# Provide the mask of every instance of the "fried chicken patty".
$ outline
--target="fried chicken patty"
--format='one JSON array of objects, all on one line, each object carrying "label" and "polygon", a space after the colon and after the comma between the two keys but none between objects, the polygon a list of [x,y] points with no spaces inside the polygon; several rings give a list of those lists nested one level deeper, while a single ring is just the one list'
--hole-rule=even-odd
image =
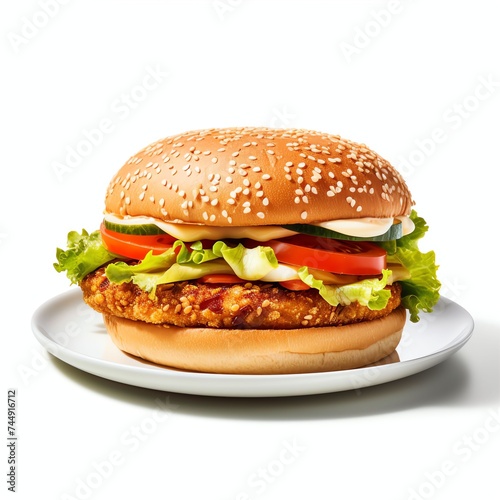
[{"label": "fried chicken patty", "polygon": [[332,306],[322,299],[317,290],[293,291],[288,290],[275,283],[265,283],[261,282],[229,285],[203,284],[192,281],[187,281],[157,286],[155,298],[150,298],[148,293],[131,283],[117,284],[112,283],[106,278],[104,266],[87,275],[80,284],[86,303],[99,312],[110,315],[157,324],[169,324],[182,327],[245,328],[260,329],[290,329],[306,327],[336,326],[363,321],[373,320],[387,315],[401,304],[401,287],[398,282],[386,288],[391,290],[391,297],[386,307],[379,311],[370,310],[356,302],[346,305]]}]

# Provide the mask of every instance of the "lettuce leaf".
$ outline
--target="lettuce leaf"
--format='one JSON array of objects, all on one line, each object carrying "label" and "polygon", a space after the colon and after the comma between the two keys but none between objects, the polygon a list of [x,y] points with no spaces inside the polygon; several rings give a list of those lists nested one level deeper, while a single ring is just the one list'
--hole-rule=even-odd
[{"label": "lettuce leaf", "polygon": [[153,255],[151,251],[139,264],[131,265],[125,262],[116,262],[107,266],[106,275],[110,281],[118,284],[131,281],[154,296],[157,285],[197,279],[210,274],[235,274],[239,277],[246,280],[258,280],[265,276],[269,271],[278,266],[278,262],[271,248],[261,246],[250,249],[245,248],[241,243],[234,247],[230,247],[222,241],[215,242],[212,249],[203,249],[201,241],[190,244],[189,250],[184,242],[178,240],[174,243],[172,248],[159,255]]},{"label": "lettuce leaf", "polygon": [[386,307],[391,295],[390,291],[385,289],[392,271],[387,270],[382,270],[382,276],[380,279],[376,278],[365,279],[361,281],[345,285],[325,285],[322,280],[315,279],[306,266],[298,270],[298,274],[302,281],[311,287],[317,289],[322,298],[332,306],[343,305],[347,305],[356,301],[372,310],[380,310]]},{"label": "lettuce leaf", "polygon": [[216,255],[224,259],[238,277],[247,280],[258,280],[262,278],[272,270],[278,267],[278,261],[271,247],[258,246],[250,249],[244,247],[241,243],[234,247],[230,247],[222,241],[217,241],[213,246],[212,252]]},{"label": "lettuce leaf", "polygon": [[174,249],[172,248],[159,255],[153,255],[151,250],[142,261],[135,265],[131,265],[126,262],[121,261],[109,264],[106,269],[106,275],[109,280],[114,283],[119,284],[131,281],[138,286],[148,292],[155,291],[157,282],[164,273],[167,268],[171,267],[176,260],[176,255]]},{"label": "lettuce leaf", "polygon": [[402,264],[410,273],[411,277],[400,281],[403,287],[402,300],[403,306],[409,310],[411,322],[419,322],[419,311],[431,312],[439,299],[439,292],[441,285],[437,277],[437,271],[438,267],[435,262],[435,253],[431,251],[424,253],[419,250],[418,241],[424,236],[428,229],[426,221],[413,210],[410,216],[416,227],[413,232],[397,240],[379,243],[387,252],[387,261]]},{"label": "lettuce leaf", "polygon": [[56,253],[57,263],[52,264],[57,272],[66,272],[67,276],[73,284],[79,284],[85,276],[99,267],[109,262],[118,257],[118,256],[111,253],[102,245],[101,235],[99,230],[95,231],[90,234],[83,228],[81,234],[76,231],[72,231],[68,233],[66,250],[57,248]]},{"label": "lettuce leaf", "polygon": [[202,242],[200,241],[195,242],[190,245],[189,250],[184,242],[178,240],[174,242],[173,247],[174,250],[180,248],[178,252],[177,259],[177,263],[182,264],[192,263],[196,264],[200,264],[219,258],[209,249],[203,249]]}]

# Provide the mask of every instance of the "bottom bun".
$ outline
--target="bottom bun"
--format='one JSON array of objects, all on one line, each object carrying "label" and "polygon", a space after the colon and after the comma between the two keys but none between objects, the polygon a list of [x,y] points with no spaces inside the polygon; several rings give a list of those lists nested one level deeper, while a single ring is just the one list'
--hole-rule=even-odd
[{"label": "bottom bun", "polygon": [[387,316],[376,320],[342,326],[295,329],[289,330],[248,330],[197,328],[182,328],[166,325],[156,325],[103,314],[106,328],[116,346],[127,353],[157,364],[179,369],[202,372],[234,374],[284,374],[332,371],[356,368],[375,363],[394,352],[400,340],[406,317],[406,309],[399,307]]}]

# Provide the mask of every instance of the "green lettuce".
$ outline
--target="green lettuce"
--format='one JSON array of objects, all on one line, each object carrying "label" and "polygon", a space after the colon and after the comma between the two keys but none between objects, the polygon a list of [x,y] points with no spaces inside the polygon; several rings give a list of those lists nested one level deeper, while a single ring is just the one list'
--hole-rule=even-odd
[{"label": "green lettuce", "polygon": [[439,292],[441,285],[437,277],[437,271],[438,267],[435,262],[435,253],[431,251],[424,253],[419,250],[418,241],[424,236],[428,229],[426,221],[413,210],[410,217],[416,226],[413,232],[397,240],[379,243],[387,252],[387,262],[402,264],[409,272],[412,277],[400,281],[403,287],[402,296],[403,306],[409,310],[412,323],[419,321],[419,311],[431,312],[439,299]]},{"label": "green lettuce", "polygon": [[318,290],[322,298],[332,306],[343,305],[347,305],[356,301],[372,310],[380,310],[385,308],[391,296],[391,291],[383,289],[388,285],[388,280],[391,275],[391,270],[382,270],[382,278],[372,278],[345,285],[325,285],[322,280],[316,279],[309,272],[308,267],[303,267],[298,270],[298,274],[301,280],[309,286]]},{"label": "green lettuce", "polygon": [[239,277],[246,280],[259,280],[274,268],[278,266],[278,262],[271,248],[259,246],[251,249],[245,248],[241,243],[234,247],[230,247],[221,241],[216,242],[211,249],[204,249],[200,241],[191,244],[188,248],[184,242],[176,241],[172,248],[161,254],[155,256],[150,251],[139,264],[131,265],[123,261],[114,263],[107,266],[106,275],[111,282],[117,283],[132,282],[154,296],[157,286],[163,284],[197,279],[210,274],[235,274]]},{"label": "green lettuce", "polygon": [[237,276],[246,280],[258,280],[262,278],[272,270],[278,267],[278,261],[271,247],[260,246],[250,249],[244,247],[241,243],[234,247],[230,247],[222,241],[218,241],[213,246],[213,253],[222,258],[227,262]]},{"label": "green lettuce", "polygon": [[90,234],[83,228],[81,234],[76,231],[72,231],[68,233],[66,250],[57,248],[56,253],[57,263],[53,264],[56,271],[61,272],[66,271],[67,276],[73,284],[79,284],[86,275],[103,265],[118,257],[118,256],[111,253],[102,245],[101,235],[99,230],[95,231]]}]

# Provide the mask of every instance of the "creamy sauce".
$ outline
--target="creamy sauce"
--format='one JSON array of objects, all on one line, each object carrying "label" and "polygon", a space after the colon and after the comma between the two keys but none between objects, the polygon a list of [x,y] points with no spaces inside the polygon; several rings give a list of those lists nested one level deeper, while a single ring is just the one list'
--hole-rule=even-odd
[{"label": "creamy sauce", "polygon": [[[259,241],[263,241],[290,236],[297,233],[278,226],[209,226],[194,224],[179,224],[166,222],[150,217],[129,217],[123,218],[110,214],[105,214],[104,218],[109,222],[124,225],[135,225],[154,224],[175,238],[185,241],[194,241],[202,239],[220,239],[229,238],[240,239],[249,238]],[[350,236],[363,237],[371,237],[383,234],[389,229],[394,222],[394,218],[361,218],[357,219],[346,219],[323,222],[315,225],[342,233]],[[396,218],[403,223],[403,235],[411,233],[415,226],[408,216],[400,216]]]}]

